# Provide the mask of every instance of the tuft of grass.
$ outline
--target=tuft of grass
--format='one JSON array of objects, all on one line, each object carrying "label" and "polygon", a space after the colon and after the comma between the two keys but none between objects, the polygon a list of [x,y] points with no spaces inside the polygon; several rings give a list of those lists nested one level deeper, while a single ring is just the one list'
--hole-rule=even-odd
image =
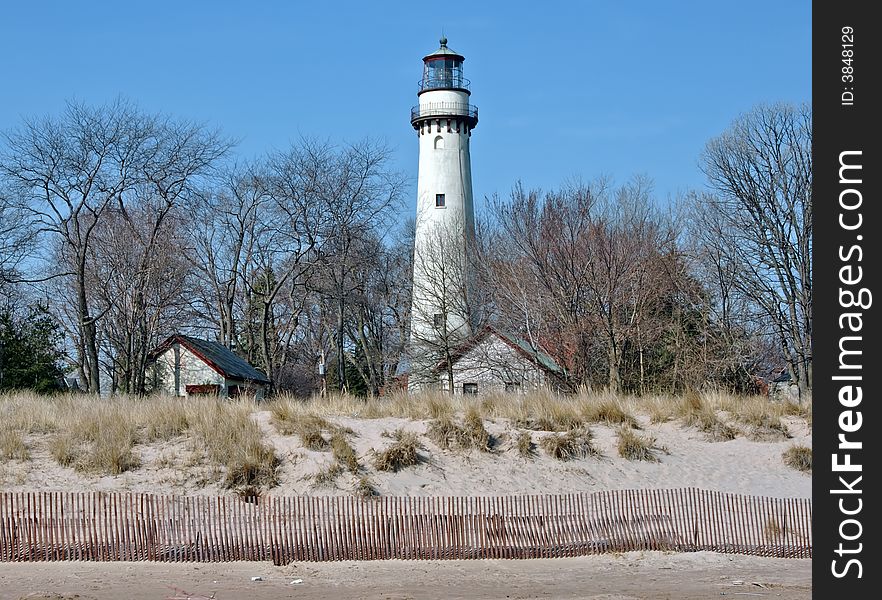
[{"label": "tuft of grass", "polygon": [[700,416],[713,412],[712,408],[706,404],[700,393],[693,389],[689,389],[680,400],[675,412],[676,417],[683,419],[689,425],[693,425]]},{"label": "tuft of grass", "polygon": [[794,445],[787,449],[782,455],[785,464],[790,467],[802,472],[812,472],[812,448],[801,445]]},{"label": "tuft of grass", "polygon": [[456,423],[450,415],[445,415],[430,422],[427,431],[427,436],[437,445],[441,448],[447,450],[454,448],[461,448],[468,447],[468,441],[465,429]]},{"label": "tuft of grass", "polygon": [[479,411],[482,417],[491,418],[497,415],[499,404],[505,401],[505,398],[501,398],[496,394],[486,394],[480,397],[480,406]]},{"label": "tuft of grass", "polygon": [[571,397],[563,397],[546,390],[537,390],[528,394],[507,397],[506,401],[497,403],[493,415],[510,419],[519,428],[541,431],[565,431],[581,428],[584,424],[577,402]]},{"label": "tuft of grass", "polygon": [[[318,413],[315,405],[287,398],[283,398],[273,402],[270,406],[271,421],[279,432],[285,435],[297,434],[305,448],[322,452],[334,449],[333,444],[333,438],[337,436],[353,434],[351,429],[338,426],[332,423]],[[337,408],[342,408],[338,405],[343,401],[341,397],[337,403]],[[343,447],[338,445],[337,452],[343,451]],[[326,433],[330,435],[331,441],[326,437]],[[349,401],[349,397],[344,397]]]},{"label": "tuft of grass", "polygon": [[698,428],[705,434],[708,441],[717,442],[729,441],[735,439],[739,433],[737,429],[722,420],[713,413],[709,412],[701,415],[697,422]]},{"label": "tuft of grass", "polygon": [[515,446],[520,456],[526,458],[531,459],[536,456],[536,446],[532,439],[532,434],[528,431],[521,431],[518,435],[515,441]]},{"label": "tuft of grass", "polygon": [[727,441],[737,438],[738,430],[725,422],[718,416],[715,409],[709,404],[705,402],[700,393],[694,390],[690,390],[683,396],[675,412],[687,427],[695,427],[704,433],[709,441]]},{"label": "tuft of grass", "polygon": [[194,410],[191,430],[194,434],[195,450],[202,451],[208,461],[225,468],[224,487],[233,488],[249,486],[270,487],[277,485],[277,469],[281,462],[273,449],[264,443],[260,427],[250,418],[255,406],[252,401],[234,402],[218,399],[199,403]]},{"label": "tuft of grass", "polygon": [[470,447],[475,448],[483,452],[487,452],[491,451],[494,444],[493,438],[485,428],[482,417],[478,409],[473,406],[466,410],[463,427]]},{"label": "tuft of grass", "polygon": [[427,398],[426,406],[429,416],[434,419],[451,418],[455,411],[454,411],[449,394],[432,394]]},{"label": "tuft of grass", "polygon": [[618,439],[617,448],[619,456],[628,460],[636,460],[652,462],[660,462],[655,453],[656,447],[656,439],[652,437],[638,435],[631,429],[625,426],[621,426],[617,433]]},{"label": "tuft of grass", "polygon": [[810,399],[802,403],[796,403],[788,400],[782,407],[781,411],[783,415],[798,417],[804,419],[808,427],[811,429],[812,425],[812,400]]},{"label": "tuft of grass", "polygon": [[158,397],[141,403],[138,418],[143,423],[145,430],[145,441],[166,441],[184,434],[190,426],[192,410],[188,401],[182,398]]},{"label": "tuft of grass", "polygon": [[141,463],[140,459],[133,451],[133,447],[137,440],[137,432],[133,422],[117,421],[113,423],[104,422],[101,427],[90,449],[76,466],[80,470],[117,475],[139,467]]},{"label": "tuft of grass", "polygon": [[662,396],[651,396],[653,397],[643,399],[640,404],[649,416],[651,424],[659,424],[671,421],[677,418],[677,414],[679,410],[679,403],[670,397]]},{"label": "tuft of grass", "polygon": [[272,487],[278,484],[277,470],[281,462],[273,450],[261,442],[255,442],[249,441],[245,447],[225,461],[226,471],[222,485],[227,488],[250,487],[256,487],[261,486]]},{"label": "tuft of grass", "polygon": [[376,453],[374,459],[374,467],[380,471],[389,471],[396,472],[406,467],[415,465],[419,463],[420,459],[418,452],[420,445],[417,435],[413,433],[398,429],[392,435],[394,440],[393,444],[381,452]]},{"label": "tuft of grass", "polygon": [[54,437],[49,443],[49,451],[52,458],[60,465],[64,467],[72,467],[82,454],[83,450],[80,444],[69,434],[62,434]]},{"label": "tuft of grass", "polygon": [[356,496],[364,498],[367,498],[380,496],[380,493],[370,478],[366,476],[361,476],[358,480],[353,491]]},{"label": "tuft of grass", "polygon": [[782,441],[793,437],[790,433],[787,427],[779,418],[775,420],[758,425],[752,426],[749,433],[750,440],[758,441]]},{"label": "tuft of grass", "polygon": [[330,444],[333,455],[338,464],[345,468],[349,471],[354,474],[358,472],[360,468],[354,448],[350,445],[345,436],[342,432],[335,432],[331,438]]},{"label": "tuft of grass", "polygon": [[582,428],[569,431],[562,434],[558,433],[546,436],[541,440],[540,444],[547,454],[558,460],[564,461],[591,456],[598,456],[599,453],[593,445],[593,436],[588,428]]},{"label": "tuft of grass", "polygon": [[722,409],[728,412],[735,420],[748,428],[749,437],[756,441],[779,441],[792,437],[786,425],[781,418],[786,415],[787,407],[784,403],[772,402],[767,398],[759,396],[750,396],[746,397],[727,395],[718,397],[718,403]]},{"label": "tuft of grass", "polygon": [[313,479],[317,485],[326,486],[332,485],[340,475],[344,472],[344,468],[339,463],[334,462],[314,475]]},{"label": "tuft of grass", "polygon": [[302,429],[298,434],[304,447],[314,451],[324,451],[328,450],[330,446],[320,430],[314,429]]},{"label": "tuft of grass", "polygon": [[49,397],[41,396],[33,392],[18,391],[12,393],[0,394],[0,431],[11,430],[26,434],[44,434],[59,430],[59,411],[71,402],[71,396],[57,396]]},{"label": "tuft of grass", "polygon": [[637,420],[631,413],[627,411],[622,402],[616,399],[608,398],[601,399],[586,403],[583,409],[583,415],[586,421],[596,423],[604,423],[611,426],[616,425],[627,426],[633,428],[639,428]]},{"label": "tuft of grass", "polygon": [[140,458],[132,451],[139,438],[139,426],[137,412],[131,402],[122,399],[106,400],[89,399],[78,403],[72,401],[59,408],[58,418],[60,427],[49,441],[50,454],[60,465],[71,467],[78,471],[115,475],[140,467]]},{"label": "tuft of grass", "polygon": [[331,429],[331,424],[325,419],[321,417],[313,415],[306,415],[299,420],[294,427],[294,432],[299,436],[304,447],[316,451],[326,451],[331,447],[324,435],[322,431]]},{"label": "tuft of grass", "polygon": [[21,433],[10,429],[4,429],[0,431],[0,459],[5,460],[18,460],[25,461],[30,459],[30,451]]},{"label": "tuft of grass", "polygon": [[296,431],[297,424],[300,416],[305,409],[305,403],[288,397],[274,399],[268,406],[270,413],[270,421],[280,434],[285,435],[293,435]]},{"label": "tuft of grass", "polygon": [[450,415],[444,415],[430,423],[427,432],[428,437],[441,448],[446,450],[455,448],[466,450],[475,448],[481,451],[488,452],[492,450],[495,441],[484,426],[482,417],[477,407],[472,406],[467,409],[462,425],[456,423]]}]

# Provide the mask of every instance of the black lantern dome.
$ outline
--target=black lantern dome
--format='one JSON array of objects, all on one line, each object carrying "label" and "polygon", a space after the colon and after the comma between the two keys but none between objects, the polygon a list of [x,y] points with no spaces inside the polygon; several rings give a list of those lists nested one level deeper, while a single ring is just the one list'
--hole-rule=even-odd
[{"label": "black lantern dome", "polygon": [[420,93],[425,91],[442,89],[459,90],[469,93],[470,82],[463,77],[462,65],[464,57],[447,47],[447,38],[442,36],[439,49],[423,58],[424,66],[422,79],[420,83]]}]

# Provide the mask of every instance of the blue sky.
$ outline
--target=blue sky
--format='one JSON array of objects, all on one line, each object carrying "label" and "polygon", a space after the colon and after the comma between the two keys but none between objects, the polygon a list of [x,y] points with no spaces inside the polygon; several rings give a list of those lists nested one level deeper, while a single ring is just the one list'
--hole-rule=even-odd
[{"label": "blue sky", "polygon": [[[697,159],[707,140],[723,131],[734,118],[762,101],[806,102],[811,98],[811,4],[803,1],[673,2],[646,1],[566,2],[260,2],[254,1],[48,2],[7,2],[0,15],[0,130],[16,125],[22,117],[60,113],[67,98],[98,104],[123,94],[145,109],[202,121],[242,140],[236,154],[248,159],[307,135],[338,142],[369,137],[382,138],[394,148],[396,165],[417,180],[417,138],[409,124],[409,108],[415,104],[422,56],[437,48],[442,27],[451,47],[465,56],[464,75],[472,80],[472,100],[480,109],[480,121],[471,141],[475,201],[495,192],[506,194],[517,179],[529,187],[553,188],[568,178],[591,179],[603,173],[621,182],[637,172],[652,177],[661,201],[705,184]],[[411,197],[405,210],[413,210],[416,201]]]}]

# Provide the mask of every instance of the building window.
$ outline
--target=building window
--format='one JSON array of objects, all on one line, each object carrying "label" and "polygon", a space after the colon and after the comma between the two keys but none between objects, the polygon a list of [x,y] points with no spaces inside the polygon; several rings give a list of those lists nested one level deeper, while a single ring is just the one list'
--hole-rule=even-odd
[{"label": "building window", "polygon": [[433,324],[436,329],[441,329],[444,327],[445,321],[444,315],[441,313],[437,313],[433,315]]},{"label": "building window", "polygon": [[445,194],[436,194],[435,204],[436,208],[445,207]]},{"label": "building window", "polygon": [[505,392],[510,393],[520,393],[520,382],[505,382]]},{"label": "building window", "polygon": [[478,395],[478,383],[464,383],[462,387],[462,391],[464,395]]},{"label": "building window", "polygon": [[435,138],[434,143],[434,148],[437,149],[444,149],[444,141],[443,137],[439,135]]}]

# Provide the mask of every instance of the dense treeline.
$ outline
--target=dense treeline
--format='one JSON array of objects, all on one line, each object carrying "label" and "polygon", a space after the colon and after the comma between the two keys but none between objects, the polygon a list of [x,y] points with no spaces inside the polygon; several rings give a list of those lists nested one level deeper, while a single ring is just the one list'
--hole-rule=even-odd
[{"label": "dense treeline", "polygon": [[[326,356],[331,384],[364,394],[379,394],[407,362],[414,226],[407,218],[409,188],[388,147],[371,140],[350,144],[303,140],[248,164],[236,160],[233,142],[201,125],[146,113],[120,100],[99,108],[72,104],[58,116],[28,120],[0,137],[0,340],[0,388],[34,387],[19,365],[25,353],[45,368],[41,390],[64,369],[91,392],[148,393],[148,352],[172,333],[183,332],[218,340],[266,372],[277,389],[309,395],[318,387],[318,357]],[[773,367],[784,365],[804,393],[811,390],[811,117],[809,106],[758,106],[709,143],[701,161],[711,187],[663,209],[653,196],[651,183],[638,177],[620,186],[603,179],[541,192],[515,184],[509,195],[488,199],[470,261],[474,276],[467,301],[476,321],[493,324],[542,346],[567,370],[569,387],[589,386],[636,393],[711,385],[746,391]]]}]

